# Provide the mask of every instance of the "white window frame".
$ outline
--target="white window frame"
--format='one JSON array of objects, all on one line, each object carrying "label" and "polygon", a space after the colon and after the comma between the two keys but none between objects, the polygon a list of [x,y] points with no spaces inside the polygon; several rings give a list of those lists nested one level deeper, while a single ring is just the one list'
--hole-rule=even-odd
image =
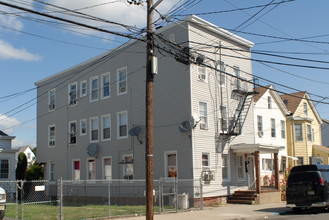
[{"label": "white window frame", "polygon": [[286,122],[283,120],[281,120],[280,124],[281,122],[281,138],[284,139],[286,138]]},{"label": "white window frame", "polygon": [[[87,165],[86,173],[87,171],[86,175],[87,173],[86,179],[91,180],[96,180],[97,178],[97,173],[96,162],[96,158],[87,158],[86,161],[86,167]],[[89,162],[93,160],[94,162],[94,177],[96,178],[91,178]]]},{"label": "white window frame", "polygon": [[[202,153],[201,162],[202,170],[209,170],[210,168],[210,153],[208,152],[204,152]],[[203,157],[204,156],[206,156],[207,157],[205,161]],[[203,162],[206,161],[207,165],[204,165]]]},{"label": "white window frame", "polygon": [[[73,82],[75,83],[70,83],[68,86],[68,102],[69,106],[73,106],[77,104],[78,96],[78,86],[77,82]],[[75,98],[71,98],[73,97],[72,93],[75,93]],[[76,89],[73,89],[74,88]]]},{"label": "white window frame", "polygon": [[[80,136],[84,136],[87,135],[87,130],[88,132],[87,128],[88,129],[87,123],[87,119],[81,119],[80,122],[79,126],[80,130]],[[83,132],[83,128],[85,128],[85,132]],[[83,127],[83,122],[85,125],[85,127]]]},{"label": "white window frame", "polygon": [[[303,141],[304,140],[303,133],[303,125],[301,124],[296,124],[294,126],[295,140],[296,141]],[[298,139],[299,136],[297,136],[297,127],[296,129],[297,126],[298,125],[298,128],[300,126],[300,139]]]},{"label": "white window frame", "polygon": [[[95,77],[91,77],[90,80],[90,102],[95,102],[99,100],[99,77],[97,76],[93,76]],[[97,85],[96,83],[97,88],[93,88],[93,81],[96,80],[97,80]],[[94,93],[97,94],[97,97],[93,99],[93,95]]]},{"label": "white window frame", "polygon": [[[111,96],[111,87],[110,72],[108,72],[101,75],[101,97],[102,101],[104,99],[110,98]],[[108,95],[105,96],[104,89],[105,88],[104,85],[105,81],[104,83],[104,77],[108,76],[106,77],[108,77]]]},{"label": "white window frame", "polygon": [[[126,111],[120,111],[122,112],[117,112],[117,138],[120,139],[127,138],[128,136],[128,112]],[[120,136],[120,126],[123,126],[126,125],[126,135],[124,136]],[[120,117],[122,115],[126,115],[126,124],[121,124]]]},{"label": "white window frame", "polygon": [[[128,180],[126,181],[133,180],[134,178],[134,161],[133,163],[134,158],[132,154],[126,154],[122,156],[123,162],[124,160],[123,169],[123,179]],[[130,173],[127,172],[128,169],[132,169],[132,172]],[[132,178],[130,179],[131,178],[126,178],[126,176],[132,176]],[[130,161],[126,160],[127,158],[131,158],[131,160]],[[130,174],[132,175],[129,175]]]},{"label": "white window frame", "polygon": [[261,138],[263,135],[263,117],[261,115],[257,115],[257,128],[258,134]]},{"label": "white window frame", "polygon": [[55,172],[56,168],[55,164],[56,165],[54,161],[50,161],[49,164],[49,181],[55,181]]},{"label": "white window frame", "polygon": [[[106,114],[108,115],[102,115],[101,118],[101,140],[104,141],[111,140],[112,135],[111,134],[112,129],[111,128],[111,114]],[[109,138],[105,138],[104,135],[104,128],[105,130],[104,120],[105,118],[109,118],[109,127],[108,127],[110,131],[109,133],[110,137]]]},{"label": "white window frame", "polygon": [[[113,166],[112,167],[113,163],[112,157],[103,157],[102,159],[102,163],[103,173],[102,171],[103,175],[103,179],[108,180],[112,180],[113,176],[113,170],[112,172]],[[108,179],[106,173],[105,160],[108,160],[108,158],[111,162],[110,169],[110,175]]]},{"label": "white window frame", "polygon": [[[81,161],[79,159],[76,159],[72,160],[72,180],[76,180],[76,181],[81,179]],[[79,170],[78,174],[79,174],[78,178],[77,178],[75,166],[75,162],[79,162],[79,167],[78,172]]]},{"label": "white window frame", "polygon": [[48,92],[48,110],[50,111],[54,111],[56,106],[56,89],[54,88],[52,89]]},{"label": "white window frame", "polygon": [[307,116],[308,116],[308,106],[307,102],[303,102],[303,107],[304,115]]},{"label": "white window frame", "polygon": [[168,160],[168,156],[174,154],[176,155],[176,162],[175,160],[176,164],[175,166],[176,174],[176,179],[178,176],[178,156],[177,151],[165,151],[164,154],[164,160],[165,164],[164,162],[165,170],[164,168],[165,173],[164,174],[165,178],[175,178],[173,177],[169,177],[169,169]]},{"label": "white window frame", "polygon": [[[90,133],[90,141],[91,143],[96,142],[100,141],[99,140],[99,118],[97,117],[91,117],[89,121],[89,123],[90,127],[89,125],[90,131],[89,129]],[[93,122],[94,120],[97,121],[97,140],[93,140],[92,135],[93,135],[92,130],[93,132]]]},{"label": "white window frame", "polygon": [[273,97],[269,96],[267,98],[267,107],[268,109],[272,109],[272,98]]},{"label": "white window frame", "polygon": [[[77,121],[70,121],[68,125],[69,137],[68,143],[71,144],[77,144],[77,132],[78,128]],[[71,130],[72,126],[70,125],[74,125],[75,123],[75,131],[73,131]],[[72,141],[71,137],[72,138],[75,137],[75,141],[76,142]]]},{"label": "white window frame", "polygon": [[[86,96],[88,91],[88,87],[87,80],[84,80],[80,82],[80,98],[83,97],[85,97]],[[84,86],[85,84],[85,88]]]},{"label": "white window frame", "polygon": [[[53,125],[49,125],[48,128],[48,147],[55,147],[56,145],[56,126],[54,123]],[[51,130],[52,126],[54,129],[54,133],[55,134],[51,135]],[[51,142],[52,140],[54,144],[51,144]]]},{"label": "white window frame", "polygon": [[[198,104],[199,109],[198,109],[200,120],[200,128],[204,129],[208,129],[208,104],[207,102],[199,101],[199,106]],[[204,105],[205,109],[203,110],[201,110],[201,105]],[[205,124],[205,127],[202,127],[202,123]]]},{"label": "white window frame", "polygon": [[240,89],[242,85],[241,84],[241,76],[240,67],[238,66],[233,66],[233,71],[235,76],[236,76],[234,81],[236,82],[234,84],[236,89]]},{"label": "white window frame", "polygon": [[[241,154],[237,154],[236,158],[236,162],[237,176],[237,180],[240,181],[245,181],[246,177],[245,172],[245,159],[243,155]],[[242,177],[239,177],[239,169],[241,169],[242,175]],[[239,163],[238,165],[239,160],[240,157],[241,159],[242,164],[241,167]]]},{"label": "white window frame", "polygon": [[[222,177],[223,181],[226,182],[230,181],[231,178],[230,173],[230,155],[228,154],[222,154]],[[224,178],[223,175],[223,168],[225,168],[227,171],[226,170],[227,174],[227,178]],[[224,162],[223,157],[226,157],[226,164],[227,162],[226,166],[223,165],[223,163],[224,165],[223,160]]]},{"label": "white window frame", "polygon": [[262,158],[262,170],[265,171],[274,171],[274,163],[273,159],[269,158]]},{"label": "white window frame", "polygon": [[199,64],[197,67],[197,73],[198,81],[204,82],[208,82],[208,77],[207,70],[206,66],[202,65],[200,66]]},{"label": "white window frame", "polygon": [[[117,95],[122,95],[127,93],[128,91],[128,78],[127,67],[124,67],[117,69]],[[125,73],[125,80],[120,80],[120,73],[124,71]],[[119,85],[122,83],[126,84],[125,85],[125,89],[124,91],[120,91],[122,90],[122,87]]]},{"label": "white window frame", "polygon": [[271,136],[272,138],[276,138],[276,122],[274,118],[271,118]]}]

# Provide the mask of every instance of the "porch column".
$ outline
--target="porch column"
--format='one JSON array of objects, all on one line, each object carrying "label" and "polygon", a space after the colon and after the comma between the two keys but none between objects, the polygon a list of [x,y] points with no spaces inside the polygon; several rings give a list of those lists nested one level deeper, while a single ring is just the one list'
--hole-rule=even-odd
[{"label": "porch column", "polygon": [[254,153],[255,163],[256,181],[256,193],[259,194],[260,194],[261,190],[260,177],[260,162],[259,151],[255,151]]},{"label": "porch column", "polygon": [[279,170],[278,157],[278,153],[274,153],[274,168],[275,184],[275,188],[278,189],[279,189]]}]

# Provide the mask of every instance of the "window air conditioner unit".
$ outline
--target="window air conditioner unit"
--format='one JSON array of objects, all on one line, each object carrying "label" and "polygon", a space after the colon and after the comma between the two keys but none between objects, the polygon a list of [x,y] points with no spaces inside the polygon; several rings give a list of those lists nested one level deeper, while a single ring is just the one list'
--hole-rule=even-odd
[{"label": "window air conditioner unit", "polygon": [[199,80],[205,81],[206,79],[206,74],[199,74],[198,76]]},{"label": "window air conditioner unit", "polygon": [[264,135],[263,131],[258,131],[258,136],[261,137]]},{"label": "window air conditioner unit", "polygon": [[203,177],[203,181],[210,181],[214,180],[214,174],[213,176],[212,172],[207,172],[205,173],[204,173]]},{"label": "window air conditioner unit", "polygon": [[207,124],[205,123],[200,123],[200,129],[208,129]]},{"label": "window air conditioner unit", "polygon": [[49,104],[49,110],[51,110],[55,109],[55,104]]}]

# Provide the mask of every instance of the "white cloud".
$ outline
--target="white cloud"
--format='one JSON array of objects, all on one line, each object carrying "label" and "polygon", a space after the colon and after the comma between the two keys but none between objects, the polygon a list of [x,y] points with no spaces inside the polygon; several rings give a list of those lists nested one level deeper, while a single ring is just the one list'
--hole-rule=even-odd
[{"label": "white cloud", "polygon": [[33,54],[29,52],[24,48],[18,49],[15,48],[10,44],[2,40],[0,40],[0,60],[11,59],[21,60],[30,61],[38,61],[42,59],[42,57],[38,55]]},{"label": "white cloud", "polygon": [[[5,116],[7,115],[0,114],[0,129],[5,133],[9,135],[10,136],[12,136],[13,130],[14,129],[10,128],[18,125],[22,122],[20,122],[15,118]],[[4,130],[2,129],[6,129],[7,130]],[[7,129],[8,127],[10,129]]]},{"label": "white cloud", "polygon": [[[49,3],[73,10],[77,10],[84,13],[112,21],[140,28],[146,27],[146,2],[142,5],[132,5],[128,4],[126,0],[116,0],[108,1],[107,0],[108,4],[103,4],[98,0],[90,0],[86,1],[76,0],[50,0]],[[122,32],[124,28],[100,22],[93,21],[84,19],[80,19],[80,22],[86,23],[87,21],[89,25],[99,26],[103,28],[111,29],[113,31],[118,31]],[[157,9],[162,13],[166,13],[170,9],[180,2],[180,0],[167,0],[162,2]],[[67,18],[77,20],[77,18],[73,17],[69,17]],[[155,17],[159,14],[154,13]],[[63,16],[63,14],[60,15]]]}]

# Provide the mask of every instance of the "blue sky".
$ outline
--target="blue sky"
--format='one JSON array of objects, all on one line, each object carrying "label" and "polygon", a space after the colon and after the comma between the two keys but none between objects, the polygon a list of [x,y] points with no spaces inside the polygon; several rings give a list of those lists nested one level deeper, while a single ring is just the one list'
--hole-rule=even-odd
[{"label": "blue sky", "polygon": [[[254,59],[278,62],[288,64],[303,65],[303,68],[286,65],[280,65],[253,61],[253,74],[268,80],[259,80],[262,85],[274,84],[278,90],[287,93],[307,90],[313,99],[324,103],[313,102],[321,117],[329,120],[328,102],[329,88],[329,65],[324,63],[329,61],[329,30],[328,26],[329,16],[329,0],[298,0],[287,2],[280,0],[268,1],[247,0],[164,0],[157,9],[161,15],[167,15],[168,10],[184,3],[185,7],[167,17],[171,22],[185,17],[172,15],[178,15],[220,12],[222,13],[199,14],[201,18],[230,31],[255,43],[252,51],[269,51],[265,53],[284,55],[289,57],[325,61],[324,62],[310,62],[253,54]],[[123,43],[126,39],[111,35],[51,22],[52,20],[35,15],[19,11],[0,5],[0,64],[1,68],[0,105],[0,129],[10,135],[16,136],[13,146],[29,145],[36,146],[36,97],[35,82],[100,54]],[[50,0],[46,2],[74,10],[81,8],[80,12],[141,28],[145,27],[146,21],[145,4],[137,6],[127,4],[126,0]],[[49,11],[55,9],[43,4],[38,4],[32,0],[0,0],[6,2],[39,11],[74,20],[114,31],[129,33],[126,29],[120,28],[75,17],[70,17]],[[267,4],[268,3],[282,3],[246,10],[235,10],[239,8],[245,8]],[[298,40],[282,40],[282,38],[289,39],[300,39]],[[267,37],[259,35],[273,36]]]}]

